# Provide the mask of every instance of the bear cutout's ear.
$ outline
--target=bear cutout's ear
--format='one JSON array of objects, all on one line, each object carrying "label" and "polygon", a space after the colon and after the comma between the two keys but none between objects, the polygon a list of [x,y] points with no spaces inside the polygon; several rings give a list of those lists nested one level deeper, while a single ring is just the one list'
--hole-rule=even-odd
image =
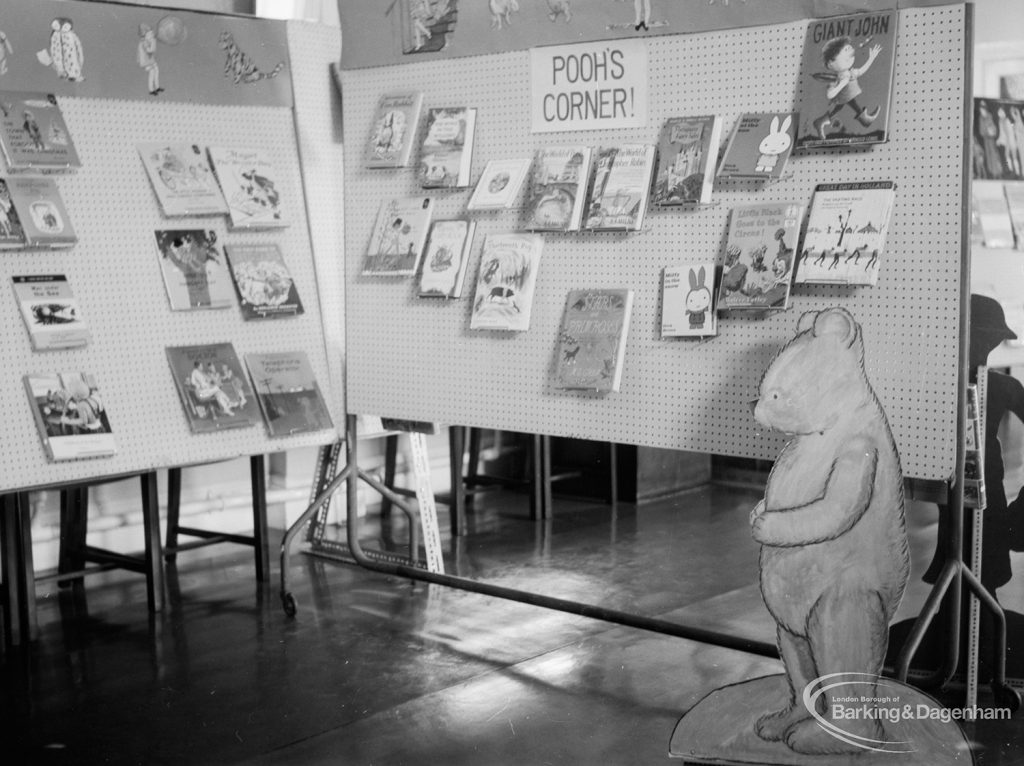
[{"label": "bear cutout's ear", "polygon": [[852,346],[857,334],[857,325],[851,314],[843,308],[830,308],[819,313],[814,322],[814,334],[818,337],[828,335],[834,336],[847,347]]},{"label": "bear cutout's ear", "polygon": [[807,311],[802,314],[798,320],[797,327],[797,335],[813,328],[815,319],[819,312],[815,311]]}]

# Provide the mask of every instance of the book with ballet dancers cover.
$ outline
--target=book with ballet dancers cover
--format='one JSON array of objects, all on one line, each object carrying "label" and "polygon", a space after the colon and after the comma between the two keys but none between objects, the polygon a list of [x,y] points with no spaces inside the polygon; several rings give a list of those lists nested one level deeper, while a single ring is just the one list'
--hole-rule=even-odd
[{"label": "book with ballet dancers cover", "polygon": [[895,184],[892,180],[827,184],[816,186],[811,202],[807,225],[796,266],[795,284],[809,283],[859,285],[873,285],[877,283],[880,261],[884,253],[895,200]]},{"label": "book with ballet dancers cover", "polygon": [[230,342],[200,345],[167,347],[165,351],[176,387],[189,425],[193,433],[212,432],[225,429],[252,426],[259,420],[258,405],[248,382],[246,372]]},{"label": "book with ballet dancers cover", "polygon": [[82,372],[69,373],[35,373],[24,375],[23,381],[42,445],[51,462],[116,455],[117,447],[101,392],[93,375]]},{"label": "book with ballet dancers cover", "polygon": [[0,91],[0,146],[9,171],[56,171],[80,167],[80,161],[55,96],[49,93]]}]

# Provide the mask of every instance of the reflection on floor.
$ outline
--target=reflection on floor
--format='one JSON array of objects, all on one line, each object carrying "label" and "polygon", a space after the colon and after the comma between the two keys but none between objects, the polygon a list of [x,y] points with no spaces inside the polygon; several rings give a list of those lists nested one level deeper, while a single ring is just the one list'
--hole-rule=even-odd
[{"label": "reflection on floor", "polygon": [[[130,575],[99,575],[81,588],[40,595],[41,638],[29,650],[5,655],[0,693],[0,762],[7,764],[225,764],[600,764],[604,766],[669,763],[668,742],[681,713],[719,686],[780,671],[779,661],[458,590],[418,584],[303,555],[294,556],[290,584],[300,607],[294,620],[282,614],[276,578],[262,589],[253,583],[250,554],[228,545],[183,554],[169,578],[170,601],[165,613],[148,618],[142,582]],[[774,630],[757,596],[757,548],[750,538],[746,519],[757,493],[724,487],[707,487],[656,504],[612,507],[557,499],[553,522],[531,522],[523,495],[501,494],[478,499],[465,538],[445,541],[447,571],[523,589],[770,641]],[[968,724],[965,729],[981,766],[1024,763],[1024,728],[1019,721]],[[934,546],[934,514],[919,508],[911,514],[915,579],[910,602],[928,591],[917,582]],[[407,533],[398,517],[393,528],[367,527],[365,546],[400,544]],[[942,695],[949,706],[962,706],[962,693],[954,689]]]}]

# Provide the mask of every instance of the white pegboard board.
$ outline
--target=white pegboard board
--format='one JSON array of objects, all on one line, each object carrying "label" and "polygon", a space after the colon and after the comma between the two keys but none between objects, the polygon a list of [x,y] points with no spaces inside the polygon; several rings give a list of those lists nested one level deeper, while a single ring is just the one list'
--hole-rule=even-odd
[{"label": "white pegboard board", "polygon": [[[958,321],[962,264],[965,70],[969,54],[964,5],[902,10],[900,15],[890,142],[867,149],[827,150],[792,156],[783,181],[764,187],[754,182],[717,183],[712,206],[696,210],[650,210],[643,232],[632,234],[547,234],[528,333],[470,332],[470,298],[448,302],[417,299],[414,281],[360,277],[360,264],[381,199],[418,193],[412,170],[365,170],[359,161],[378,98],[386,91],[417,88],[425,92],[425,107],[465,104],[479,108],[472,176],[475,182],[488,159],[531,155],[542,144],[656,141],[660,127],[668,116],[716,113],[725,119],[726,134],[740,113],[793,109],[806,22],[649,39],[650,113],[647,128],[532,135],[529,131],[529,55],[524,52],[344,72],[346,256],[347,400],[350,411],[442,422],[764,458],[776,456],[782,439],[760,432],[748,409],[763,371],[778,348],[793,335],[799,313],[838,304],[849,308],[864,328],[868,375],[888,415],[908,477],[945,480],[953,471],[959,342]],[[725,315],[715,339],[662,341],[658,335],[660,275],[663,266],[719,259],[731,206],[749,201],[809,201],[817,182],[894,179],[899,187],[887,253],[877,287],[796,286],[789,311],[768,316]],[[565,294],[575,287],[632,287],[636,293],[621,392],[602,396],[556,391],[549,383]],[[469,214],[479,221],[466,286],[474,284],[484,234],[520,228],[520,211]],[[470,190],[438,193],[435,218],[463,216]]]},{"label": "white pegboard board", "polygon": [[[81,158],[82,168],[55,178],[80,240],[70,251],[8,251],[0,261],[0,283],[19,273],[66,273],[94,336],[89,346],[74,350],[33,353],[9,285],[7,300],[0,300],[0,349],[5,363],[4,394],[0,399],[4,490],[49,486],[78,480],[321,444],[337,438],[333,431],[270,439],[261,421],[255,427],[192,435],[183,412],[164,352],[166,346],[231,341],[239,354],[305,349],[326,397],[336,404],[341,398],[332,391],[321,320],[317,280],[307,220],[292,109],[283,107],[225,107],[181,103],[64,98],[58,99]],[[237,305],[221,311],[170,312],[154,247],[155,228],[201,228],[216,230],[220,243],[277,242],[294,277],[306,312],[301,316],[270,321],[244,321]],[[163,218],[135,145],[150,141],[183,142],[256,148],[272,162],[290,226],[281,230],[229,231],[226,216]],[[120,450],[115,457],[48,464],[20,378],[28,371],[81,371],[95,373]],[[316,56],[316,50],[299,51],[296,62]],[[334,405],[331,412],[336,423],[343,423],[343,411]],[[329,82],[326,58],[320,74]]]}]

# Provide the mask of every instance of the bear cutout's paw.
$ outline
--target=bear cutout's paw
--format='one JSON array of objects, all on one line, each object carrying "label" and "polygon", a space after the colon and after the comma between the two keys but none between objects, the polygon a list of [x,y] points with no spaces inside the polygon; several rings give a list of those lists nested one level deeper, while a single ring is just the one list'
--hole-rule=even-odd
[{"label": "bear cutout's paw", "polygon": [[781,741],[789,729],[802,720],[809,717],[809,714],[802,705],[794,705],[782,710],[767,714],[758,719],[755,726],[755,731],[760,738],[769,741]]},{"label": "bear cutout's paw", "polygon": [[812,718],[795,724],[785,735],[785,743],[793,751],[809,755],[855,753],[861,752],[863,748],[851,743],[857,742],[869,747],[874,746],[883,739],[884,733],[877,721],[862,721],[844,722],[837,734],[845,737],[845,741],[828,732]]}]

